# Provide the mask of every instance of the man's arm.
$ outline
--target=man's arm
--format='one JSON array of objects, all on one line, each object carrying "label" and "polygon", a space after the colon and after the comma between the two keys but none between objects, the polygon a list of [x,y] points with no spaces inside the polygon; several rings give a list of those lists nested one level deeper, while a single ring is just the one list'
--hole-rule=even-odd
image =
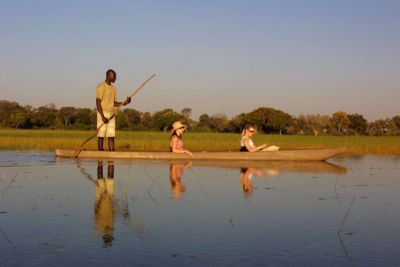
[{"label": "man's arm", "polygon": [[129,97],[128,96],[124,102],[120,102],[114,101],[114,107],[117,107],[124,106],[130,103],[131,102],[131,98]]},{"label": "man's arm", "polygon": [[96,98],[96,106],[98,111],[101,116],[104,123],[104,124],[108,123],[109,120],[105,117],[102,109],[101,103],[101,99]]}]

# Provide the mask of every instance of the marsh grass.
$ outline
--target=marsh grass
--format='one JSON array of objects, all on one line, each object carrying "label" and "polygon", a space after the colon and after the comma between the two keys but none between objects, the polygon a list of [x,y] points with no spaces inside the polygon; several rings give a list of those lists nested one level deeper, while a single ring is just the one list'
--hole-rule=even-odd
[{"label": "marsh grass", "polygon": [[[347,146],[347,154],[355,155],[370,154],[385,154],[400,155],[400,137],[342,136],[311,136],[271,135],[259,134],[254,137],[255,144],[266,143],[272,145],[276,145],[285,148],[317,147],[319,148],[336,147]],[[28,130],[0,129],[0,150],[14,150],[53,151],[57,148],[70,149],[77,149],[81,143],[93,133],[93,131],[53,130]],[[138,132],[118,131],[116,138],[117,150],[143,150],[166,151],[169,149],[169,141],[170,133],[156,132]],[[224,133],[184,133],[185,146],[189,149],[194,151],[229,150],[233,151],[238,149],[240,138],[240,134]],[[97,148],[96,138],[93,138],[84,148],[89,150]]]}]

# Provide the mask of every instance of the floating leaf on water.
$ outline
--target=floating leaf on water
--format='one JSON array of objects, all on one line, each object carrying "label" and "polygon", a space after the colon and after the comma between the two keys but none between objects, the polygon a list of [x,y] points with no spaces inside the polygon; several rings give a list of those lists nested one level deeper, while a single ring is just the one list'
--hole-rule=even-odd
[{"label": "floating leaf on water", "polygon": [[354,232],[343,232],[343,234],[348,235],[352,235],[356,233]]}]

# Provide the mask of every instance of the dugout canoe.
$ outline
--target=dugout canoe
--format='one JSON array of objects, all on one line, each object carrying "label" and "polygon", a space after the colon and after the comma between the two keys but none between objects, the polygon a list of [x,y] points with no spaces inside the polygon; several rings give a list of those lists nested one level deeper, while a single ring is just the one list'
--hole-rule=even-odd
[{"label": "dugout canoe", "polygon": [[[283,150],[272,152],[259,152],[255,153],[237,152],[222,152],[206,151],[193,153],[193,158],[190,158],[192,160],[223,160],[254,161],[322,161],[340,154],[346,152],[345,146],[340,148],[311,148]],[[85,150],[80,152],[78,158],[101,159],[137,159],[162,160],[189,159],[187,155],[168,152],[142,151],[116,151],[112,152],[108,151],[93,151]],[[57,149],[55,152],[56,157],[72,158],[75,154],[75,150],[67,150]]]}]

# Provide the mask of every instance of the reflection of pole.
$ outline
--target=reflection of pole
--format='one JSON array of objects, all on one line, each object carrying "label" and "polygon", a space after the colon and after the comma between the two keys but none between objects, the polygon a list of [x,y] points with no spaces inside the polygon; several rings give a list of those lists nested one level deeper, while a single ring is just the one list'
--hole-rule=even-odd
[{"label": "reflection of pole", "polygon": [[349,254],[341,237],[342,228],[344,225],[350,212],[352,206],[355,200],[355,197],[357,196],[354,195],[352,200],[346,212],[341,224],[340,225],[338,229],[337,234],[339,240],[341,244],[346,256],[351,264],[352,264],[352,260]]},{"label": "reflection of pole", "polygon": [[[14,181],[19,174],[22,168],[22,165],[18,170],[14,176],[10,181],[5,188],[0,194],[0,200],[2,199],[7,190],[8,190],[10,186]],[[3,180],[5,176],[5,172],[3,175]]]},{"label": "reflection of pole", "polygon": [[336,188],[339,178],[339,177],[338,175],[334,186],[333,188],[335,193],[335,194],[339,207],[340,209],[341,207],[340,200],[338,194],[336,190]]},{"label": "reflection of pole", "polygon": [[11,241],[6,235],[4,231],[3,231],[1,227],[0,226],[0,231],[3,237],[14,249],[15,251],[16,249],[15,245],[11,242]]},{"label": "reflection of pole", "polygon": [[80,171],[88,180],[92,182],[96,185],[97,183],[97,181],[88,173],[86,171],[81,165],[79,160],[75,161],[77,162],[77,166]]},{"label": "reflection of pole", "polygon": [[152,180],[152,183],[147,191],[147,194],[150,198],[156,205],[157,206],[159,206],[158,202],[156,200],[153,196],[151,192],[151,191],[153,187],[156,183],[160,177],[160,175],[158,175],[156,179],[152,179],[154,178],[148,173],[147,168],[147,164],[146,166],[145,164],[144,169],[146,176]]},{"label": "reflection of pole", "polygon": [[195,174],[197,180],[200,186],[200,188],[205,197],[209,200],[210,200],[210,199],[207,193],[206,193],[202,184],[200,181],[199,176],[196,171],[195,173],[190,167],[189,169],[190,171]]}]

